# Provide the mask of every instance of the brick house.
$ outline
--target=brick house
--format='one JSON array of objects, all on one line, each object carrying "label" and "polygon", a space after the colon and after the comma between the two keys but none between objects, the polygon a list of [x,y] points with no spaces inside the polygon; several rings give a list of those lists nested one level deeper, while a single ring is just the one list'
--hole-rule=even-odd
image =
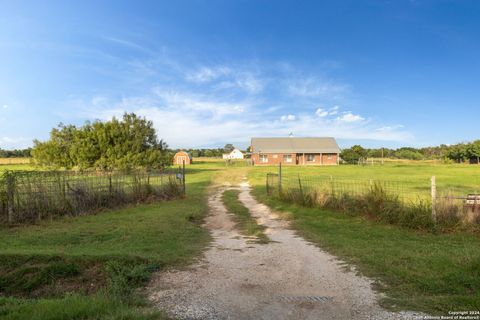
[{"label": "brick house", "polygon": [[253,165],[276,165],[280,163],[283,165],[337,165],[339,162],[340,149],[337,144],[335,139],[330,137],[311,137],[307,138],[287,137],[283,138],[251,138],[251,156]]}]

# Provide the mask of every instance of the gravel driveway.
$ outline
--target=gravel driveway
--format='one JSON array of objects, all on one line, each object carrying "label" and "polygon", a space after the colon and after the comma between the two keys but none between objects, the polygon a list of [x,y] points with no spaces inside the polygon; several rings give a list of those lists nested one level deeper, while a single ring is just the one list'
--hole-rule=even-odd
[{"label": "gravel driveway", "polygon": [[183,270],[167,270],[156,274],[148,289],[150,299],[158,308],[166,311],[171,317],[181,319],[415,319],[415,314],[410,312],[394,313],[382,309],[377,303],[377,295],[371,288],[372,280],[357,275],[354,270],[346,271],[341,261],[301,238],[288,228],[288,223],[280,219],[266,206],[257,202],[250,194],[250,188],[246,182],[240,186],[240,199],[261,225],[267,226],[266,233],[273,242],[266,244],[254,244],[247,238],[238,233],[230,215],[222,203],[221,196],[225,188],[216,190],[209,198],[210,213],[206,220],[205,226],[212,233],[214,240],[201,261]]}]

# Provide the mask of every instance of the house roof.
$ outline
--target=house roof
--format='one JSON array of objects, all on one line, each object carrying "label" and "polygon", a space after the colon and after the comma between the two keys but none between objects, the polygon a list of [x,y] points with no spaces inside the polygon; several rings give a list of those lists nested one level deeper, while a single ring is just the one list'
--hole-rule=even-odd
[{"label": "house roof", "polygon": [[175,156],[178,155],[182,154],[186,155],[190,158],[192,158],[191,154],[190,153],[183,150],[181,150],[177,152],[176,151]]},{"label": "house roof", "polygon": [[337,144],[335,139],[331,137],[306,137],[302,138],[294,137],[283,137],[281,138],[252,138],[251,141],[252,153],[259,153],[261,152],[266,153],[340,153],[340,149]]}]

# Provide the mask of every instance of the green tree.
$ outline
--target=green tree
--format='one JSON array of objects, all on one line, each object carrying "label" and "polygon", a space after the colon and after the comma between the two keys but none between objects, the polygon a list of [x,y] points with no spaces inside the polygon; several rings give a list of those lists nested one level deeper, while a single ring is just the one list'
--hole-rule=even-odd
[{"label": "green tree", "polygon": [[167,166],[171,161],[171,154],[167,149],[167,144],[162,140],[158,139],[152,122],[132,114],[125,113],[121,120],[114,118],[110,121],[104,122],[96,121],[92,123],[87,122],[81,127],[60,125],[51,131],[50,140],[44,142],[34,141],[33,156],[38,164],[63,168],[78,168],[82,169],[91,168],[106,170],[136,168],[140,167],[147,168],[157,168]]},{"label": "green tree", "polygon": [[476,140],[468,145],[467,150],[468,156],[472,161],[472,159],[478,164],[480,164],[480,140]]},{"label": "green tree", "polygon": [[224,151],[224,152],[228,153],[234,150],[236,148],[232,145],[234,144],[226,144],[223,149]]},{"label": "green tree", "polygon": [[362,146],[356,145],[348,149],[343,149],[340,155],[343,160],[348,163],[356,163],[362,158],[366,157],[367,153],[367,149],[366,151]]}]

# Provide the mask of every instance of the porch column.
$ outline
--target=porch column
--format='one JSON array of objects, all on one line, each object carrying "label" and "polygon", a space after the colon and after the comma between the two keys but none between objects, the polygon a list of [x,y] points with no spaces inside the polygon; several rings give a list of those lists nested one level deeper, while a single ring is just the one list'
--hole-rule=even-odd
[{"label": "porch column", "polygon": [[320,153],[320,164],[323,165],[323,153]]}]

